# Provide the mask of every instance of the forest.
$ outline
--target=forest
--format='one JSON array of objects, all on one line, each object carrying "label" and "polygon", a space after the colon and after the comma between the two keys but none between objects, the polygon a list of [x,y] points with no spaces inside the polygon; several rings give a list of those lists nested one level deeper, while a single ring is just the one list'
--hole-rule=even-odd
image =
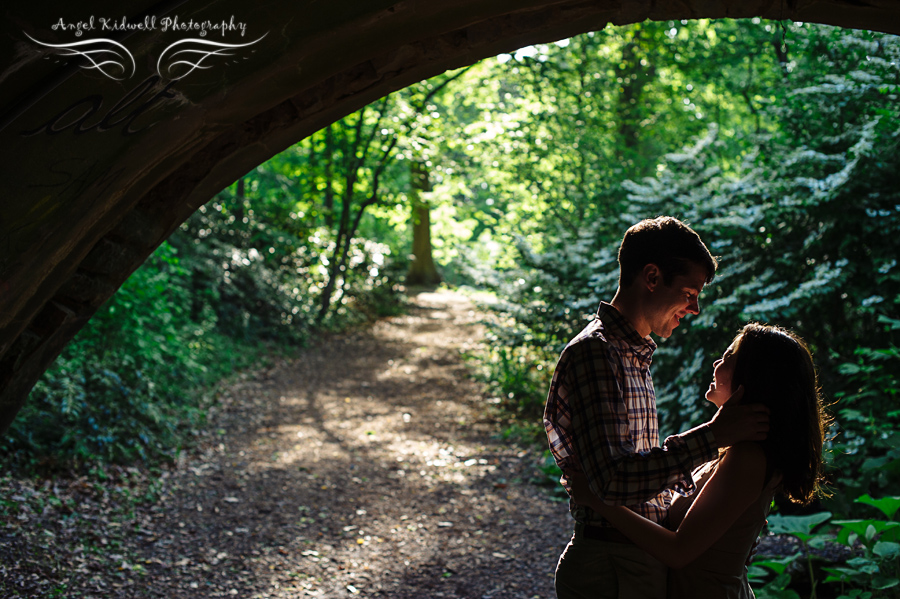
[{"label": "forest", "polygon": [[[794,535],[803,549],[783,559],[755,562],[750,571],[757,597],[900,597],[900,396],[900,41],[896,36],[810,24],[751,20],[656,22],[614,27],[497,56],[397,91],[301,140],[218,193],[163,244],[75,338],[37,385],[10,430],[0,440],[4,477],[39,477],[61,471],[102,472],[103,464],[166,463],[199,436],[217,381],[321,337],[402,312],[409,287],[444,284],[481,297],[488,336],[467,358],[471,373],[483,383],[485,404],[502,412],[501,437],[543,450],[542,408],[559,351],[617,288],[616,250],[626,228],[641,219],[668,213],[690,223],[719,259],[720,271],[701,296],[701,314],[687,319],[670,339],[661,341],[653,362],[662,437],[704,422],[712,415],[703,397],[715,360],[748,320],[781,325],[801,334],[812,347],[832,421],[827,448],[829,494],[805,512],[779,502],[769,519],[770,531]],[[815,549],[837,544],[853,549],[851,560],[813,565]],[[534,482],[560,494],[554,462],[546,452]],[[795,562],[807,573],[800,587]]]}]

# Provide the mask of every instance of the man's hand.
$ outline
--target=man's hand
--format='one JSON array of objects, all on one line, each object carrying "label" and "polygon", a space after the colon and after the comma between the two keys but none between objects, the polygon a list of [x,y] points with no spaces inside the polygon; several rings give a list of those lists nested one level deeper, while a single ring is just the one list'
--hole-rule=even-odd
[{"label": "man's hand", "polygon": [[769,409],[761,404],[743,405],[737,405],[743,394],[743,386],[739,388],[717,412],[709,423],[709,427],[719,448],[729,447],[741,441],[760,441],[766,438],[769,428]]},{"label": "man's hand", "polygon": [[594,497],[592,492],[589,487],[588,481],[585,475],[581,472],[571,472],[566,475],[571,488],[572,498],[577,505],[587,506],[590,505]]},{"label": "man's hand", "polygon": [[608,519],[612,512],[618,508],[604,504],[601,499],[592,492],[589,486],[587,478],[581,471],[577,472],[567,472],[568,481],[571,487],[571,494],[572,498],[577,505],[589,507],[595,512]]}]

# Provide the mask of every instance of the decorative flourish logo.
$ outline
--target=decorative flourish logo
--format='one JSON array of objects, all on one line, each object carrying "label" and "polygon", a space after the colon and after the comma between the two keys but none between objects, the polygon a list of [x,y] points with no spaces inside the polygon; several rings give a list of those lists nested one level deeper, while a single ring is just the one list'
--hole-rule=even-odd
[{"label": "decorative flourish logo", "polygon": [[[85,62],[82,68],[95,69],[111,79],[118,80],[126,79],[125,74],[127,70],[125,63],[125,55],[130,60],[132,76],[136,69],[135,59],[125,46],[111,39],[101,38],[72,42],[68,44],[48,44],[35,39],[25,33],[27,37],[39,45],[57,50],[61,56],[71,57],[76,56],[82,58]],[[116,70],[120,76],[116,76]]]},{"label": "decorative flourish logo", "polygon": [[[162,51],[157,61],[157,71],[160,77],[169,80],[180,80],[197,70],[208,70],[216,58],[235,56],[236,51],[252,47],[266,37],[267,33],[252,42],[234,44],[203,39],[208,32],[220,31],[223,36],[228,32],[237,31],[243,37],[246,31],[246,24],[235,21],[233,15],[230,20],[218,22],[208,21],[181,20],[177,17],[167,17],[158,20],[154,17],[145,17],[142,21],[132,22],[125,18],[118,20],[103,18],[96,19],[92,16],[88,20],[75,23],[67,23],[62,19],[51,27],[55,30],[74,31],[77,38],[85,32],[99,29],[103,31],[147,31],[159,29],[162,33],[195,31],[202,37],[183,39],[170,44]],[[105,76],[115,80],[128,79],[137,71],[135,58],[123,44],[108,38],[89,39],[61,44],[53,44],[40,41],[25,33],[30,40],[62,57],[75,57],[81,59],[82,68],[98,71]]]},{"label": "decorative flourish logo", "polygon": [[[264,35],[256,40],[243,44],[230,44],[195,38],[186,39],[175,42],[167,47],[161,54],[157,62],[157,71],[160,76],[172,80],[177,80],[187,76],[196,69],[208,69],[212,66],[201,64],[211,57],[228,56],[233,56],[236,49],[252,46],[268,35]],[[175,60],[175,56],[192,56],[192,59],[184,58]],[[182,49],[175,51],[174,49],[185,44],[189,44]],[[180,74],[176,74],[183,69],[188,69]],[[168,64],[163,70],[163,64]]]}]

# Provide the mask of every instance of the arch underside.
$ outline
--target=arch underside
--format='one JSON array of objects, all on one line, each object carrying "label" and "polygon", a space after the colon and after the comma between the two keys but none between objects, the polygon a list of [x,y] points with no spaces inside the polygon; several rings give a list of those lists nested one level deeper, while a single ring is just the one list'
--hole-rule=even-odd
[{"label": "arch underside", "polygon": [[[0,202],[0,432],[6,430],[39,376],[96,310],[171,232],[212,196],[252,168],[310,134],[386,94],[442,72],[530,44],[553,41],[588,31],[647,20],[759,17],[814,22],[900,33],[900,4],[890,0],[443,0],[296,2],[279,0],[250,7],[235,0],[180,0],[157,4],[93,2],[89,11],[58,2],[8,9],[3,27],[0,84],[0,149],[4,172]],[[236,24],[234,29],[212,31],[204,39],[233,43],[235,58],[173,80],[164,60],[181,47],[169,48],[176,41],[196,36],[196,31],[162,31],[165,18]],[[127,48],[134,60],[109,76],[60,55],[59,45],[103,36]],[[147,23],[144,31],[103,30],[98,19],[111,15],[132,24]],[[81,20],[85,25],[81,38],[59,24],[73,25]]]}]

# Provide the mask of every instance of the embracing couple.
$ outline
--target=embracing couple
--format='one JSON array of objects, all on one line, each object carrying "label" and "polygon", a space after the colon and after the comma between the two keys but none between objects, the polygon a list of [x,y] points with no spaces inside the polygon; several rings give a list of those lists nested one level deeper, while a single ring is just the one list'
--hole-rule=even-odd
[{"label": "embracing couple", "polygon": [[781,492],[795,502],[808,503],[817,492],[821,477],[824,415],[812,357],[805,343],[793,333],[777,327],[751,323],[743,328],[715,365],[713,380],[705,397],[719,409],[711,421],[659,443],[655,393],[649,368],[656,345],[649,333],[668,338],[687,314],[699,314],[699,295],[715,273],[718,264],[698,235],[675,217],[644,220],[627,230],[619,251],[619,287],[611,303],[601,303],[595,318],[564,348],[552,379],[544,417],[550,448],[563,473],[561,481],[568,492],[575,530],[555,570],[558,599],[629,598],[752,598],[745,565],[762,528],[774,495]]}]

